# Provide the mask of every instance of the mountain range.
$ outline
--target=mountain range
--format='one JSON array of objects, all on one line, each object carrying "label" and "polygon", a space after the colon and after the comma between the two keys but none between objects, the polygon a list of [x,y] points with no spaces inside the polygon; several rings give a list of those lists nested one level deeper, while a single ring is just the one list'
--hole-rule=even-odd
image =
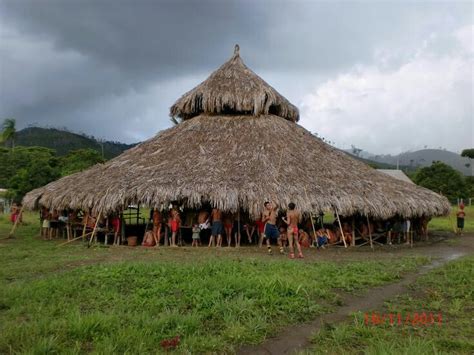
[{"label": "mountain range", "polygon": [[100,141],[93,137],[53,128],[29,127],[16,132],[15,144],[19,146],[39,146],[54,149],[59,156],[65,155],[72,150],[83,149],[92,149],[97,151],[102,154],[105,159],[110,159],[121,154],[124,151],[136,145],[137,144],[125,144],[120,142],[104,141]]},{"label": "mountain range", "polygon": [[[100,141],[93,137],[54,128],[28,127],[17,132],[15,142],[16,145],[27,146],[41,146],[56,150],[57,155],[66,155],[70,150],[85,149],[92,149],[97,151],[103,155],[105,159],[110,159],[120,154],[124,151],[138,144],[125,144],[120,142],[104,141]],[[379,155],[359,150],[352,149],[345,152],[360,160],[376,168],[389,169],[396,169],[397,166],[406,172],[412,172],[421,167],[430,166],[433,161],[440,161],[452,167],[467,176],[474,176],[474,163],[468,158],[462,157],[456,153],[440,149],[426,149],[410,152],[405,152],[398,155]]]}]

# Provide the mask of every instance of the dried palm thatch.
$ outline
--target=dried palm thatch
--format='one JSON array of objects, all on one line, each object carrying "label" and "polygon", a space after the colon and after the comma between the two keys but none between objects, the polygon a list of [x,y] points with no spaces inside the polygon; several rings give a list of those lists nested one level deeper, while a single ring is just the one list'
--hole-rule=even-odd
[{"label": "dried palm thatch", "polygon": [[203,113],[214,114],[239,114],[255,116],[273,114],[295,122],[299,120],[299,113],[297,108],[245,65],[240,57],[238,44],[235,47],[234,55],[207,79],[195,88],[185,94],[170,108],[171,117],[179,117],[184,120],[189,119]]},{"label": "dried palm thatch", "polygon": [[[303,212],[317,212],[333,209],[346,216],[357,213],[379,218],[387,218],[397,215],[408,217],[442,215],[451,209],[447,199],[429,190],[398,180],[379,172],[328,145],[294,122],[297,118],[297,110],[275,91],[267,86],[252,92],[271,92],[281,106],[278,116],[265,111],[266,105],[239,107],[250,102],[246,91],[236,91],[224,104],[193,106],[197,102],[191,98],[211,92],[208,97],[218,97],[217,89],[193,90],[171,108],[172,114],[186,118],[183,122],[158,134],[153,138],[127,151],[107,163],[97,165],[83,172],[66,177],[30,192],[24,199],[25,206],[31,209],[41,205],[51,208],[91,208],[108,212],[117,211],[132,203],[139,203],[155,207],[177,200],[191,208],[197,208],[207,201],[223,210],[234,211],[242,208],[254,216],[260,215],[265,200],[271,199],[283,206],[293,201]],[[223,96],[230,95],[226,88],[239,87],[231,82],[240,79],[231,73],[247,70],[237,54],[201,85],[212,87],[205,82],[230,74]],[[233,114],[217,114],[223,107],[233,102]],[[237,114],[250,108],[253,114]],[[198,115],[200,110],[207,111]]]}]

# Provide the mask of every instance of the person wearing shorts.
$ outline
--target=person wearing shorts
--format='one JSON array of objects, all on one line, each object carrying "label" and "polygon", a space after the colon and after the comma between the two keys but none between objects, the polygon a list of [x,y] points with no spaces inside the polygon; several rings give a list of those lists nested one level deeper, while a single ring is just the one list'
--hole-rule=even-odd
[{"label": "person wearing shorts", "polygon": [[222,236],[224,228],[223,229],[222,216],[222,212],[217,208],[213,208],[211,215],[212,222],[211,235],[210,241],[208,246],[214,245],[214,241],[216,240],[216,246],[221,248],[222,244]]},{"label": "person wearing shorts", "polygon": [[[263,204],[265,209],[262,218],[262,222],[265,223],[264,232],[264,236],[266,240],[268,254],[272,254],[271,240],[276,240],[278,244],[279,236],[279,231],[276,225],[277,213],[278,209],[278,205],[274,204],[270,201],[268,201]],[[280,246],[280,253],[284,252],[280,244]]]}]

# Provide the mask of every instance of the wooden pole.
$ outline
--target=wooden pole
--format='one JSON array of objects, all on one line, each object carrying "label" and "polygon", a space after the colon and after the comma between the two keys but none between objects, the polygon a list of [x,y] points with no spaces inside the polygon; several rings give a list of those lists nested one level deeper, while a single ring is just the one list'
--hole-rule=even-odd
[{"label": "wooden pole", "polygon": [[344,232],[342,228],[342,226],[339,215],[336,208],[334,209],[336,214],[337,218],[341,233],[342,239],[343,239],[344,247],[347,248],[347,244],[345,240],[345,237]]},{"label": "wooden pole", "polygon": [[89,212],[86,212],[85,217],[85,221],[83,217],[83,224],[84,224],[82,233],[82,237],[84,238],[86,234],[86,230],[89,216]]},{"label": "wooden pole", "polygon": [[[316,241],[317,243],[317,238],[315,229],[314,224],[313,217],[311,211],[310,212],[310,218],[313,231],[313,234]],[[305,187],[304,186],[305,195],[308,201],[308,197],[307,192]],[[314,244],[314,239],[313,242]]]},{"label": "wooden pole", "polygon": [[[240,208],[238,205],[238,209],[239,208],[237,217],[238,219],[238,238],[236,238],[236,247],[239,246],[240,248],[240,241],[241,237],[240,232],[241,234],[240,227]],[[238,240],[238,244],[237,246],[237,242]]]},{"label": "wooden pole", "polygon": [[98,215],[92,232],[91,237],[88,244],[90,245],[95,236],[95,231],[96,233],[97,226],[101,217],[102,211],[103,210],[101,210]]},{"label": "wooden pole", "polygon": [[353,215],[352,217],[352,237],[351,246],[355,246],[355,219]]},{"label": "wooden pole", "polygon": [[78,237],[76,237],[72,239],[58,245],[58,247],[72,242],[79,239],[87,236],[91,234],[93,232],[90,232],[85,235],[84,236],[82,235]]},{"label": "wooden pole", "polygon": [[366,218],[367,216],[367,225],[369,233],[369,235],[370,245],[371,249],[375,249],[373,247],[373,243],[371,230],[370,225],[369,217],[367,214]]},{"label": "wooden pole", "polygon": [[[12,238],[16,229],[20,219],[22,218],[22,214],[24,207],[25,206],[22,206],[13,226],[8,236],[8,238]],[[6,237],[5,239],[7,239]]]}]

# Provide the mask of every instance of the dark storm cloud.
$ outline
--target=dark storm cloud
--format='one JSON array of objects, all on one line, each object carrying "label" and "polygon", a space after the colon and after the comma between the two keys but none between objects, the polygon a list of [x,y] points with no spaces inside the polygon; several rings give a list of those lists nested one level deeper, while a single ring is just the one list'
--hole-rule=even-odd
[{"label": "dark storm cloud", "polygon": [[73,128],[91,133],[93,126],[98,135],[129,141],[148,137],[168,125],[167,109],[179,95],[190,89],[230,56],[235,43],[240,43],[242,56],[250,67],[266,75],[265,80],[281,83],[279,90],[291,98],[299,97],[302,89],[316,86],[321,81],[359,64],[372,64],[375,48],[385,46],[398,53],[383,62],[388,66],[395,66],[415,49],[431,30],[440,28],[440,18],[448,19],[441,25],[452,30],[470,21],[470,3],[415,3],[375,2],[371,3],[349,2],[220,1],[84,0],[0,0],[0,117],[16,117],[20,127],[33,122]]}]

